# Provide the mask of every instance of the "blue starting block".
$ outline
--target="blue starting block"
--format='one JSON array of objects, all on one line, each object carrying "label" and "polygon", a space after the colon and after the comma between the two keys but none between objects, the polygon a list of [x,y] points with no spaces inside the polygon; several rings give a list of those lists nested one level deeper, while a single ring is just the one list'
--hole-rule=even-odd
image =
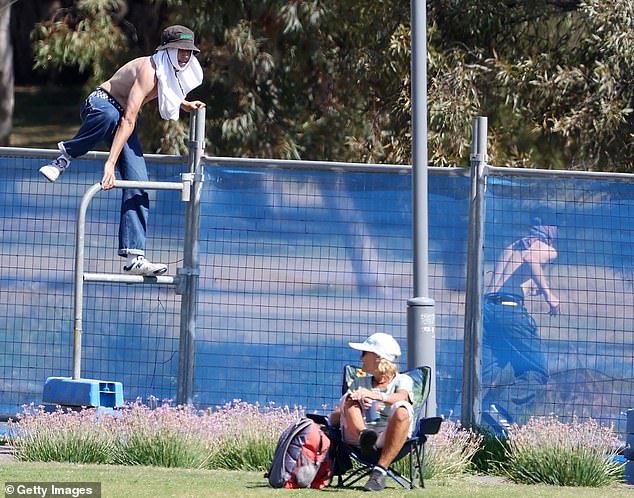
[{"label": "blue starting block", "polygon": [[122,407],[124,403],[122,383],[90,379],[74,379],[67,377],[48,377],[45,383],[43,393],[43,402],[64,406],[83,407],[98,407],[113,408]]}]

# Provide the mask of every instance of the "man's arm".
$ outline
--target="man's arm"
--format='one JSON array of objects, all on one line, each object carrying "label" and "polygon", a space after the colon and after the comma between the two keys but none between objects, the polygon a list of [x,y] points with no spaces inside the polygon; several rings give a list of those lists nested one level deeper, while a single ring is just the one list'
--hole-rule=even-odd
[{"label": "man's arm", "polygon": [[155,72],[149,63],[141,69],[130,90],[127,101],[125,112],[120,121],[115,134],[108,158],[104,167],[104,175],[102,179],[102,189],[107,190],[113,188],[115,180],[115,167],[119,156],[124,146],[134,130],[138,113],[146,98],[152,91],[157,83]]},{"label": "man's arm", "polygon": [[534,243],[530,248],[524,251],[523,258],[525,262],[529,267],[532,274],[532,278],[549,306],[551,315],[558,315],[560,304],[559,300],[552,291],[547,278],[543,269],[543,265],[552,262],[557,256],[557,251],[552,247],[540,241]]},{"label": "man's arm", "polygon": [[385,402],[389,404],[393,404],[399,401],[410,401],[410,393],[406,390],[399,390],[394,393],[390,394],[385,397],[381,392],[375,391],[365,388],[360,388],[350,393],[350,398],[354,400],[362,402],[367,408],[372,400]]}]

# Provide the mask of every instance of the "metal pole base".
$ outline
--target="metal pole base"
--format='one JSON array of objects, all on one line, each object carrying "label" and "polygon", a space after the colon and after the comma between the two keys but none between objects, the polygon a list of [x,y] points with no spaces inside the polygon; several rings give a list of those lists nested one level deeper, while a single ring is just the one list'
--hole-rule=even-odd
[{"label": "metal pole base", "polygon": [[407,338],[408,350],[408,369],[415,368],[419,366],[430,366],[432,373],[430,392],[427,404],[426,416],[436,416],[437,405],[436,402],[436,371],[435,330],[435,301],[427,297],[418,297],[407,300],[408,308],[407,312],[408,326],[408,334]]}]

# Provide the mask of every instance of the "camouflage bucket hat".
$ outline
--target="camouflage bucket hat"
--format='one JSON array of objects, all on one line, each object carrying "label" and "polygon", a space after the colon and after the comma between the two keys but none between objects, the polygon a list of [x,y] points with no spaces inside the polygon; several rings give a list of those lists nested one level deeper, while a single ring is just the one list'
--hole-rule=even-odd
[{"label": "camouflage bucket hat", "polygon": [[162,32],[160,45],[156,49],[157,51],[169,48],[175,48],[187,50],[190,50],[196,53],[201,51],[194,45],[194,32],[185,26],[177,25],[172,26],[168,27]]}]

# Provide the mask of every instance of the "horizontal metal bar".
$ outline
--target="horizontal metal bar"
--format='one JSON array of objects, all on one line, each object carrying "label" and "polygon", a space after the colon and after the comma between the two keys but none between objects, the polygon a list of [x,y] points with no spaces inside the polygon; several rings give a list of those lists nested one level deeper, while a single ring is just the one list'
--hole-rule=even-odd
[{"label": "horizontal metal bar", "polygon": [[171,285],[177,285],[180,283],[181,277],[177,276],[168,276],[146,277],[139,275],[111,274],[94,273],[84,273],[83,280],[87,282],[100,282],[115,283],[138,284],[150,284],[154,285],[158,284]]},{"label": "horizontal metal bar", "polygon": [[[291,160],[218,157],[204,156],[205,164],[209,166],[235,166],[249,168],[271,168],[319,170],[358,172],[393,173],[411,174],[411,165],[376,164]],[[627,173],[598,172],[560,170],[550,170],[527,168],[496,167],[487,165],[484,170],[484,175],[518,177],[551,177],[590,179],[634,181],[634,175]],[[453,167],[437,167],[429,166],[428,173],[432,176],[460,176],[469,177],[469,168]]]},{"label": "horizontal metal bar", "polygon": [[398,173],[409,174],[411,171],[411,166],[407,165],[399,165],[387,164],[379,165],[375,164],[320,161],[288,160],[276,159],[241,158],[204,156],[203,160],[206,166],[233,166],[259,168],[307,169],[314,170],[345,171],[373,172],[382,173]]},{"label": "horizontal metal bar", "polygon": [[115,180],[115,188],[133,189],[134,188],[152,190],[183,190],[184,183],[178,182],[162,182],[140,181]]},{"label": "horizontal metal bar", "polygon": [[[203,156],[205,164],[211,166],[233,166],[257,168],[271,168],[319,170],[411,174],[411,165],[351,163],[338,162],[247,158],[240,158]],[[486,165],[485,175],[494,176],[537,177],[552,177],[607,180],[612,181],[634,181],[634,175],[625,173],[561,170],[551,170],[528,168],[512,168]],[[56,158],[59,154],[59,150],[30,148],[0,147],[0,156],[51,159]],[[144,154],[145,159],[149,162],[167,164],[186,164],[187,156],[152,154]],[[430,166],[427,172],[431,175],[469,176],[469,168],[445,167],[436,167]],[[106,161],[108,152],[91,151],[77,159],[100,160]]]},{"label": "horizontal metal bar", "polygon": [[485,174],[489,176],[504,177],[525,177],[529,178],[550,177],[556,177],[562,179],[583,179],[588,180],[592,179],[597,180],[618,181],[634,181],[634,175],[627,173],[604,172],[568,170],[551,170],[527,168],[513,168],[486,166]]},{"label": "horizontal metal bar", "polygon": [[[34,158],[54,159],[60,155],[60,151],[57,149],[19,148],[13,147],[0,147],[0,155],[4,156]],[[186,165],[187,156],[154,154],[143,154],[146,161],[154,163],[173,164],[179,164]],[[109,153],[100,151],[90,151],[75,160],[100,160],[105,161],[108,157]]]}]

